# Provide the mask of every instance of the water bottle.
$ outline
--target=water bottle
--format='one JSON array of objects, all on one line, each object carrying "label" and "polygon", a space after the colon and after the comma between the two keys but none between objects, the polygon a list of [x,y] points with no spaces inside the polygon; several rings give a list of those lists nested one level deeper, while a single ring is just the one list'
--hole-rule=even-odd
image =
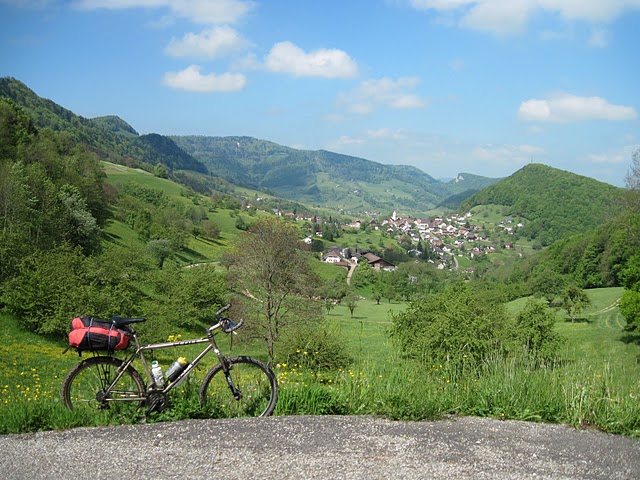
[{"label": "water bottle", "polygon": [[184,370],[188,364],[188,360],[184,357],[180,357],[168,368],[166,375],[168,381],[173,382]]},{"label": "water bottle", "polygon": [[154,360],[151,364],[152,366],[152,373],[157,388],[163,388],[164,386],[164,378],[163,374],[162,369],[158,363],[158,362]]}]

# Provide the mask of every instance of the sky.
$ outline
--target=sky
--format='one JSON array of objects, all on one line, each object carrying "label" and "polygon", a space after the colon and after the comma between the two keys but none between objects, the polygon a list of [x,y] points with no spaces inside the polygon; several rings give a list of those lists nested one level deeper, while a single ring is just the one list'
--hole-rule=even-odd
[{"label": "sky", "polygon": [[0,77],[14,77],[39,94],[86,118],[117,114],[141,134],[229,136],[249,136],[300,149],[327,150],[383,163],[415,166],[437,179],[450,178],[462,173],[504,178],[533,161],[623,187],[634,155],[640,147],[640,0],[0,0]]}]

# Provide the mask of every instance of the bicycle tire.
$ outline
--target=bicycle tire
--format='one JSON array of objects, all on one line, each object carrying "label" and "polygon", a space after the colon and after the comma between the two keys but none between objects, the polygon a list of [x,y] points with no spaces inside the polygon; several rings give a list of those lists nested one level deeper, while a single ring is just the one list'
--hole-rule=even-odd
[{"label": "bicycle tire", "polygon": [[205,413],[215,418],[252,417],[263,417],[270,416],[273,412],[277,403],[278,389],[276,377],[270,368],[262,362],[251,357],[242,356],[228,358],[229,372],[233,383],[243,396],[239,399],[235,398],[228,383],[221,364],[216,365],[205,375],[200,390],[200,400]]},{"label": "bicycle tire", "polygon": [[145,398],[145,385],[140,375],[131,365],[126,369],[119,381],[117,390],[112,390],[107,398],[99,398],[102,392],[110,385],[117,374],[117,370],[124,362],[117,358],[105,356],[97,356],[82,361],[71,369],[64,380],[62,386],[62,397],[64,405],[70,410],[77,411],[93,411],[104,410],[112,413],[135,414],[145,404],[145,400],[135,401],[131,398]]}]

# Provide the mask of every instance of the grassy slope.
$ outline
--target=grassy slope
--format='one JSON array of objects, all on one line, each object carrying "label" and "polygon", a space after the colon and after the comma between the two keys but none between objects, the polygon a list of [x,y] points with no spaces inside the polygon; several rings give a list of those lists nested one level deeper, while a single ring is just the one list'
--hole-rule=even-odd
[{"label": "grassy slope", "polygon": [[[183,264],[187,264],[214,261],[219,259],[221,255],[235,239],[240,232],[235,226],[236,218],[231,215],[232,211],[225,209],[218,209],[208,213],[208,217],[220,228],[221,234],[218,239],[212,240],[190,236],[187,250],[179,254],[175,259]],[[160,178],[142,170],[129,168],[124,166],[103,162],[104,169],[110,183],[119,188],[127,182],[135,182],[147,187],[163,191],[165,195],[173,201],[181,203],[186,206],[194,204],[192,199],[181,194],[186,189],[171,181]],[[105,232],[111,240],[122,245],[144,245],[142,241],[135,232],[122,222],[112,219],[105,228]],[[243,215],[245,222],[250,223],[252,219],[247,215]]]}]

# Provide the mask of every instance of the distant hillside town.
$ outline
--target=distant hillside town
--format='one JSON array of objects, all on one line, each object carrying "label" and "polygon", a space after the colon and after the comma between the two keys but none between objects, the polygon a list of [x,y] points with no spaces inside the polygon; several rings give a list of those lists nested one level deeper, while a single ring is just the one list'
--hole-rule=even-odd
[{"label": "distant hillside town", "polygon": [[[408,254],[437,264],[438,269],[457,267],[456,256],[466,256],[470,258],[495,253],[499,248],[511,250],[514,246],[513,242],[501,242],[497,244],[491,240],[486,229],[472,222],[472,213],[437,216],[433,218],[424,218],[402,217],[395,210],[391,216],[382,220],[371,219],[369,220],[357,219],[341,226],[343,230],[356,229],[372,229],[393,237],[400,235],[411,240],[411,247],[406,249]],[[377,270],[389,271],[394,269],[395,265],[368,251],[344,247],[331,246],[321,255],[324,262],[346,267],[355,262],[365,260]],[[318,216],[274,210],[274,214],[297,221],[306,221],[318,226],[327,223]],[[517,223],[509,216],[495,226],[510,236],[525,225]],[[314,237],[323,238],[323,232],[319,230],[304,239],[305,243],[312,244]]]}]

